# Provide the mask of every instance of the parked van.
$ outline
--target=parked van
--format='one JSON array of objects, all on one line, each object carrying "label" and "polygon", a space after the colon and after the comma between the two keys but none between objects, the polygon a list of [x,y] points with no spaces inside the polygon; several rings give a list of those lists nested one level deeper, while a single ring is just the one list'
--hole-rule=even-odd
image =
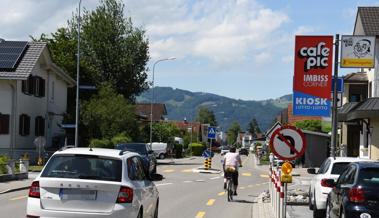
[{"label": "parked van", "polygon": [[153,142],[151,147],[154,152],[155,156],[160,159],[164,159],[167,155],[167,143],[157,142]]}]

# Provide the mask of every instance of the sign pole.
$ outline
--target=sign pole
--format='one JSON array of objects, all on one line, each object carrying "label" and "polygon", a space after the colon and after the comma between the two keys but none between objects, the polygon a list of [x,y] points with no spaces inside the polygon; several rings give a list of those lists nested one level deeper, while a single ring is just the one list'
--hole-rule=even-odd
[{"label": "sign pole", "polygon": [[284,192],[283,207],[283,218],[286,218],[286,214],[287,198],[287,183],[284,183]]},{"label": "sign pole", "polygon": [[337,119],[337,89],[338,71],[339,63],[338,65],[339,51],[339,34],[336,34],[335,40],[335,44],[334,70],[334,79],[333,98],[332,117],[332,126],[331,145],[330,156],[334,158],[335,158],[336,155],[335,150],[336,152],[337,136],[337,130],[338,126]]}]

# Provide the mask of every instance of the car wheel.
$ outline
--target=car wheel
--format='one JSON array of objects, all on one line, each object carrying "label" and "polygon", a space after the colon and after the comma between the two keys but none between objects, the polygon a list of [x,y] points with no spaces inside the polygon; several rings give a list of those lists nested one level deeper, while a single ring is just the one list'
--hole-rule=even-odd
[{"label": "car wheel", "polygon": [[165,155],[164,154],[160,154],[159,157],[159,159],[165,159]]},{"label": "car wheel", "polygon": [[345,215],[344,210],[342,210],[340,216],[340,218],[345,218]]},{"label": "car wheel", "polygon": [[312,199],[311,191],[309,188],[309,200],[308,205],[310,210],[313,210],[314,208],[313,202]]},{"label": "car wheel", "polygon": [[155,164],[153,171],[151,172],[154,174],[156,174],[157,170],[157,168]]},{"label": "car wheel", "polygon": [[137,218],[143,218],[143,215],[142,208],[141,208],[137,216]]},{"label": "car wheel", "polygon": [[156,207],[155,209],[153,218],[158,218],[158,212],[159,204],[159,200],[157,200]]},{"label": "car wheel", "polygon": [[325,211],[323,210],[319,210],[317,209],[316,200],[316,196],[314,193],[313,208],[313,218],[318,218],[325,217]]}]

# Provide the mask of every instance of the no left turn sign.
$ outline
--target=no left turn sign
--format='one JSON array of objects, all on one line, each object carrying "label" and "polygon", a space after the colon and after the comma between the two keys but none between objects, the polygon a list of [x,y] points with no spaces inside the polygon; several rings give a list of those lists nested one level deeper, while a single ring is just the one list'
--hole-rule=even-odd
[{"label": "no left turn sign", "polygon": [[303,155],[305,151],[306,147],[306,140],[304,134],[298,128],[291,126],[285,126],[274,131],[270,139],[270,147],[275,156],[282,160],[293,160]]}]

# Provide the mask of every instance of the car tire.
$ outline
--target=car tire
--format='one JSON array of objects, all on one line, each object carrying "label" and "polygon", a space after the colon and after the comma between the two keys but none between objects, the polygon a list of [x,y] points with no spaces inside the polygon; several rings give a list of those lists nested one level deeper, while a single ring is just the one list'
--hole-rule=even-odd
[{"label": "car tire", "polygon": [[141,208],[137,216],[137,218],[143,218],[143,215],[142,208]]},{"label": "car tire", "polygon": [[330,218],[330,213],[331,211],[329,203],[329,200],[327,200],[326,205],[326,213],[325,218]]},{"label": "car tire", "polygon": [[159,199],[158,199],[156,204],[156,208],[155,209],[153,218],[158,218],[158,213],[159,203]]},{"label": "car tire", "polygon": [[157,166],[155,165],[153,170],[152,173],[155,174],[156,174],[157,170]]},{"label": "car tire", "polygon": [[165,154],[159,154],[159,159],[165,159]]},{"label": "car tire", "polygon": [[340,214],[340,218],[345,218],[346,217],[345,214],[344,210],[342,209]]},{"label": "car tire", "polygon": [[308,205],[310,210],[313,210],[314,208],[313,202],[312,199],[311,191],[309,188],[309,200]]}]

